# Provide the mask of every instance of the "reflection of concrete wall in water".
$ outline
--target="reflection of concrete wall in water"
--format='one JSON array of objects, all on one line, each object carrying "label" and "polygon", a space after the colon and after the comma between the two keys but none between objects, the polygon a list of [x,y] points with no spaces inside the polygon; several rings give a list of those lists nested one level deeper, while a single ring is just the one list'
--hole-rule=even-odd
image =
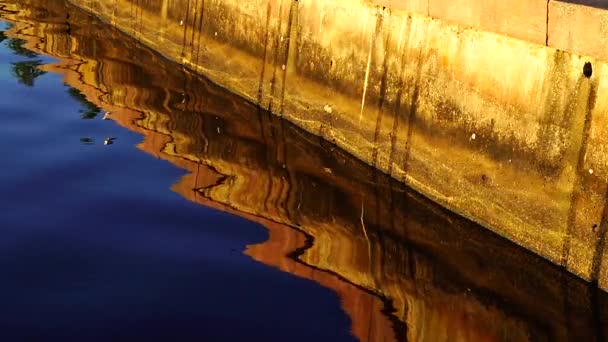
[{"label": "reflection of concrete wall in water", "polygon": [[[57,65],[44,67],[65,74],[66,83],[80,90],[99,106],[112,111],[117,122],[145,136],[140,148],[189,171],[173,188],[195,202],[240,214],[266,225],[272,234],[269,242],[249,248],[248,253],[259,260],[333,288],[343,299],[344,308],[353,319],[353,331],[361,340],[380,341],[393,339],[392,323],[403,333],[403,321],[410,340],[566,340],[574,338],[589,341],[606,320],[601,309],[604,300],[590,288],[562,273],[556,268],[430,203],[329,146],[320,145],[310,136],[259,111],[254,107],[187,73],[183,73],[150,52],[116,38],[115,33],[94,25],[74,12],[70,18],[76,26],[70,35],[65,34],[64,22],[43,16],[52,23],[42,30],[32,25],[20,24],[13,30],[29,40],[27,46],[64,59]],[[341,276],[344,280],[306,266],[283,255],[305,246],[306,237],[294,227],[314,238],[314,244],[299,257],[305,263]],[[380,311],[385,305],[371,292],[389,299],[398,323],[390,322]],[[64,14],[65,8],[61,7],[55,11]]]},{"label": "reflection of concrete wall in water", "polygon": [[[437,202],[481,224],[589,280],[599,279],[603,287],[608,286],[608,263],[602,263],[606,225],[603,220],[607,187],[606,104],[607,67],[604,62],[478,29],[468,29],[446,21],[353,0],[322,0],[306,1],[284,0],[219,0],[113,1],[72,0],[166,55],[208,76],[211,80],[345,149],[350,153],[401,180]],[[539,42],[537,23],[522,23],[520,31],[507,33]],[[475,24],[501,33],[509,27],[486,18],[476,19]],[[530,2],[530,20],[548,16],[535,2]],[[592,78],[582,74],[585,62],[592,63]],[[561,47],[558,35],[549,35],[549,42]],[[470,20],[469,16],[446,18],[456,22]],[[441,17],[441,5],[427,10]],[[525,12],[527,7],[512,7]]]}]

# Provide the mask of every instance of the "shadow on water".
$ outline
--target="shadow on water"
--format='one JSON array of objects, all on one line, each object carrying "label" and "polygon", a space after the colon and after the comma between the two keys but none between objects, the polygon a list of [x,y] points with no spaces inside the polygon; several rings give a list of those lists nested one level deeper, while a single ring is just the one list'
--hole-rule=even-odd
[{"label": "shadow on water", "polygon": [[0,36],[0,44],[6,40],[6,45],[15,55],[27,58],[27,60],[15,62],[11,63],[12,67],[11,73],[20,83],[28,87],[33,87],[35,79],[47,73],[38,68],[44,63],[40,59],[38,54],[24,47],[27,41],[17,38],[10,38],[6,36],[4,32]]},{"label": "shadow on water", "polygon": [[[82,118],[96,118],[102,109],[110,112],[109,118],[145,137],[139,149],[188,171],[171,189],[193,202],[240,216],[265,226],[271,235],[265,243],[249,246],[246,253],[254,259],[300,277],[311,279],[335,291],[341,298],[343,308],[351,318],[353,335],[364,341],[421,340],[438,341],[501,340],[560,341],[571,340],[604,341],[608,333],[608,301],[605,294],[539,257],[436,205],[315,136],[306,133],[170,62],[131,39],[61,2],[62,1],[27,1],[33,10],[5,14],[15,25],[2,37],[15,42],[16,51],[22,48],[59,58],[58,63],[41,67],[30,60],[13,73],[25,84],[33,83],[39,72],[50,71],[62,74],[72,96],[83,104]],[[82,144],[92,143],[91,138],[83,138]],[[3,1],[18,7],[17,2]]]},{"label": "shadow on water", "polygon": [[101,108],[100,108],[91,102],[87,100],[86,96],[81,92],[75,88],[69,87],[67,91],[70,96],[75,100],[80,103],[82,107],[79,111],[81,118],[87,120],[94,119],[99,116],[101,112]]}]

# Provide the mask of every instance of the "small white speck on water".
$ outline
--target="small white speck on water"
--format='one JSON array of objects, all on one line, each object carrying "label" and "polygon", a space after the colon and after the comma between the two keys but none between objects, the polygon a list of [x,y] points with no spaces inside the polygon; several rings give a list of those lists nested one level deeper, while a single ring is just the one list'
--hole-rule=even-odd
[{"label": "small white speck on water", "polygon": [[593,169],[589,169],[589,174],[593,174],[594,172],[594,170]]},{"label": "small white speck on water", "polygon": [[282,70],[285,70],[286,69],[286,65],[284,64],[281,66]]},{"label": "small white speck on water", "polygon": [[476,139],[476,135],[477,134],[473,133],[470,138],[471,140],[475,140]]},{"label": "small white speck on water", "polygon": [[325,105],[324,107],[324,111],[330,114],[331,114],[333,110],[331,106],[329,105]]},{"label": "small white speck on water", "polygon": [[183,25],[184,21],[183,23],[183,20],[180,20],[180,24],[179,22],[180,26]]},{"label": "small white speck on water", "polygon": [[220,134],[221,134],[221,129],[218,125],[217,129],[217,133]]},{"label": "small white speck on water", "polygon": [[219,34],[216,32],[214,32],[214,36],[217,36]]}]

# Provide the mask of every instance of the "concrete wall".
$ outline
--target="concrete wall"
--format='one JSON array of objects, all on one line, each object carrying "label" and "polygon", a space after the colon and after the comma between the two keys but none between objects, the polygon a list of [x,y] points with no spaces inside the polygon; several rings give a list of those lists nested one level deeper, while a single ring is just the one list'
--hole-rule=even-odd
[{"label": "concrete wall", "polygon": [[549,0],[506,1],[486,0],[367,0],[372,3],[393,9],[409,11],[458,24],[464,26],[498,33],[540,44],[546,44],[548,11],[547,11]]},{"label": "concrete wall", "polygon": [[485,0],[367,0],[371,3],[397,10],[402,10],[420,14],[458,24],[462,26],[493,32],[574,53],[594,57],[608,61],[608,6],[604,0],[525,0],[507,1]]},{"label": "concrete wall", "polygon": [[[608,288],[608,263],[603,262],[607,180],[608,68],[603,61],[546,46],[405,11],[395,10],[356,0],[164,0],[148,1],[126,0],[72,0],[78,4],[174,60],[196,70],[218,84],[333,143],[362,160],[387,173],[448,208],[541,255],[585,279],[598,281]],[[472,6],[469,14],[451,18],[473,18],[478,25],[494,25],[497,31],[511,26],[503,22],[486,19],[488,8]],[[535,36],[535,23],[520,26],[521,32]],[[430,6],[428,12],[454,14],[451,10]],[[522,12],[539,4],[533,1],[514,10]],[[593,70],[591,77],[584,76],[584,68]]]}]

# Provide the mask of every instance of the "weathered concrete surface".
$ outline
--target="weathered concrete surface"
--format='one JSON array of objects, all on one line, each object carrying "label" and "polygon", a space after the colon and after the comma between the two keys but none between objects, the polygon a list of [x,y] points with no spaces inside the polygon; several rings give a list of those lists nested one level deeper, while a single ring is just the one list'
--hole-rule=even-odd
[{"label": "weathered concrete surface", "polygon": [[429,14],[429,0],[373,0],[371,2],[380,6],[387,7],[391,9],[398,10],[402,10],[411,12],[415,12],[420,14],[427,15]]},{"label": "weathered concrete surface", "polygon": [[[59,62],[44,69],[65,74],[65,83],[78,89],[97,105],[114,113],[110,116],[120,124],[143,135],[141,149],[189,171],[173,186],[174,190],[194,202],[235,213],[264,224],[271,231],[271,239],[263,244],[249,247],[248,253],[258,260],[332,288],[341,296],[344,309],[353,318],[353,333],[363,341],[421,340],[444,341],[565,341],[572,340],[591,341],[608,335],[606,295],[538,257],[442,208],[332,146],[263,111],[187,71],[183,72],[157,55],[55,0],[29,0],[24,3],[43,4],[30,11],[21,11],[10,17],[18,22],[8,35],[25,39],[29,48],[58,58]],[[302,254],[292,259],[284,256],[298,251]],[[71,14],[68,21],[63,20],[66,10]],[[16,1],[14,7],[25,6],[23,1]]]},{"label": "weathered concrete surface", "polygon": [[[606,226],[602,219],[606,204],[606,88],[608,71],[604,62],[489,32],[468,29],[439,20],[356,1],[220,0],[110,1],[76,0],[72,1],[175,60],[203,74],[215,82],[315,134],[321,136],[436,201],[564,267],[587,280],[602,279],[601,286],[608,286],[602,261]],[[593,72],[589,79],[583,75],[584,64],[590,62]]]},{"label": "weathered concrete surface", "polygon": [[522,0],[506,1],[484,0],[366,0],[371,3],[397,10],[403,10],[458,24],[465,27],[489,31],[578,54],[585,55],[604,60],[608,60],[608,27],[608,3],[604,0]]},{"label": "weathered concrete surface", "polygon": [[428,14],[432,17],[446,20],[466,26],[507,35],[539,44],[545,44],[546,40],[547,0],[500,1],[492,0],[429,0],[429,10]]},{"label": "weathered concrete surface", "polygon": [[[575,0],[584,4],[551,1],[549,5],[548,36],[548,44],[559,49],[585,55],[595,56],[605,61],[608,60],[608,10],[604,8],[590,7],[582,4],[594,6],[601,5],[597,3]],[[604,1],[602,6],[606,7],[606,2]]]}]

